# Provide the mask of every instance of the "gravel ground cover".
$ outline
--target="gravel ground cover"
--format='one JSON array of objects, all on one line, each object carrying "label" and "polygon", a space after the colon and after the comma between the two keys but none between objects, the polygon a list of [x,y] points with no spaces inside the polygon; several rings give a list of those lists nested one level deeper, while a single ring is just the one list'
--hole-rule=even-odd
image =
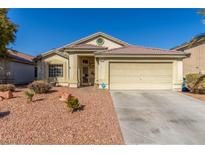
[{"label": "gravel ground cover", "polygon": [[183,94],[193,97],[200,100],[205,101],[205,94],[196,94],[187,92],[183,92]]},{"label": "gravel ground cover", "polygon": [[[109,91],[99,90],[93,87],[90,87],[75,89],[63,87],[55,87],[49,94],[39,94],[34,97],[34,101],[28,104],[24,94],[25,88],[17,88],[17,92],[14,93],[14,98],[0,102],[0,144],[124,144],[117,118]],[[82,105],[84,105],[84,110],[73,113],[69,113],[66,104],[59,101],[59,94],[63,92],[68,92],[77,97]]]}]

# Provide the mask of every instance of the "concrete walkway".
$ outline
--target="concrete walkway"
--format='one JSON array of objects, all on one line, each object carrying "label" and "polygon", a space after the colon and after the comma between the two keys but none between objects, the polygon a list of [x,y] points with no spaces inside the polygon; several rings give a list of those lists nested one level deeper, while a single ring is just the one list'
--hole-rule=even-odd
[{"label": "concrete walkway", "polygon": [[205,102],[198,100],[193,98],[176,92],[170,91],[110,91],[118,117],[123,136],[126,144],[205,144]]}]

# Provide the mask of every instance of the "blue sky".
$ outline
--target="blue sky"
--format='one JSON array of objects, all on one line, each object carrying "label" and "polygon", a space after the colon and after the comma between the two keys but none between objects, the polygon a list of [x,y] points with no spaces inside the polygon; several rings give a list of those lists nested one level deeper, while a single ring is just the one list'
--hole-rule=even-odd
[{"label": "blue sky", "polygon": [[15,44],[9,46],[14,49],[34,56],[54,48],[60,47],[86,36],[99,31],[109,34],[131,44],[168,49],[187,41],[188,41],[195,35],[205,32],[205,24],[202,23],[202,16],[197,14],[198,9],[10,9],[9,14],[9,18],[14,22],[19,25],[19,27]]}]

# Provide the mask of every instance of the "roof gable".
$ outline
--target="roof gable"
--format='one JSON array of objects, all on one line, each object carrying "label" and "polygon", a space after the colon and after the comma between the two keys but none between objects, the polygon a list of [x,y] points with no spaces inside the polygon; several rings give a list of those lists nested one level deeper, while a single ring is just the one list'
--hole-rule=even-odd
[{"label": "roof gable", "polygon": [[[125,42],[111,36],[107,34],[100,32],[98,32],[96,33],[81,39],[73,42],[69,44],[63,46],[59,48],[54,49],[47,52],[43,53],[36,57],[48,56],[46,55],[48,55],[56,52],[62,49],[66,49],[64,48],[71,49],[88,49],[87,47],[90,45],[89,49],[104,49],[106,48],[111,49],[126,46],[130,45],[129,44]],[[98,46],[92,41],[97,42],[94,40],[100,37],[102,37],[107,40],[105,41],[110,43],[109,47],[103,46]],[[95,48],[93,47],[96,46]]]},{"label": "roof gable", "polygon": [[205,33],[203,33],[198,35],[197,35],[191,39],[191,40],[180,45],[173,48],[170,48],[176,50],[181,50],[182,51],[193,47],[198,46],[205,43]]},{"label": "roof gable", "polygon": [[96,41],[98,38],[102,38],[104,40],[104,44],[101,46],[106,47],[110,49],[116,48],[124,46],[126,46],[129,44],[125,42],[111,36],[107,34],[101,32],[97,32],[97,33],[91,35],[76,41],[72,43],[65,46],[64,46],[65,48],[68,47],[75,45],[86,44],[96,45],[96,46],[98,45]]}]

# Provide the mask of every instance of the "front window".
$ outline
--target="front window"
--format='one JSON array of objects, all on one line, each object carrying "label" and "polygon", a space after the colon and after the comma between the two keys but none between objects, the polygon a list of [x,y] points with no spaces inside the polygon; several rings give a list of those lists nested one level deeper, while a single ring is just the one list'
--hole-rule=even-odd
[{"label": "front window", "polygon": [[63,64],[50,64],[49,67],[49,77],[63,77]]}]

